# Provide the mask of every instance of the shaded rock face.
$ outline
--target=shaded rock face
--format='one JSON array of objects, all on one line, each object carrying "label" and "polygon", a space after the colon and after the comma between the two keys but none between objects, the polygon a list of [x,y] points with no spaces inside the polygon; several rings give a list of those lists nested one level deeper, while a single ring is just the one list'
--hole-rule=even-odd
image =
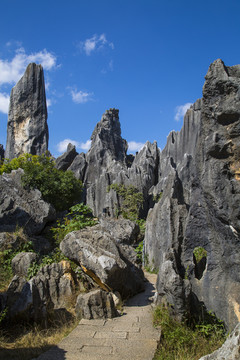
[{"label": "shaded rock face", "polygon": [[69,233],[60,244],[61,251],[69,258],[89,271],[91,275],[102,288],[109,289],[119,292],[123,298],[129,297],[143,290],[143,274],[141,270],[134,262],[134,254],[136,260],[136,254],[132,248],[123,246],[115,241],[115,238],[118,238],[117,234],[117,225],[114,237],[110,232],[100,224],[92,227]]},{"label": "shaded rock face", "polygon": [[69,142],[67,149],[67,151],[62,155],[56,159],[56,167],[57,169],[65,171],[66,170],[70,167],[75,158],[78,154],[76,150],[75,146],[70,143]]},{"label": "shaded rock face", "polygon": [[0,144],[0,160],[3,160],[4,158],[5,153],[4,148],[2,144]]},{"label": "shaded rock face", "polygon": [[47,111],[45,91],[44,76],[42,66],[31,63],[28,66],[23,76],[12,90],[10,98],[9,112],[7,130],[7,140],[5,158],[12,159],[24,153],[30,153],[34,155],[39,155],[45,153],[48,149],[48,136],[47,115]]},{"label": "shaded rock face", "polygon": [[0,232],[11,232],[15,231],[17,227],[23,227],[25,232],[29,235],[39,234],[44,228],[48,222],[54,221],[56,217],[56,213],[54,209],[50,204],[45,202],[42,198],[41,192],[38,190],[25,190],[21,185],[21,177],[23,173],[23,169],[17,169],[19,170],[13,171],[9,174],[3,174],[0,178]]},{"label": "shaded rock face", "polygon": [[[180,317],[187,312],[192,311],[196,313],[202,302],[207,309],[213,311],[231,330],[240,319],[239,307],[240,303],[240,280],[239,276],[240,252],[239,242],[240,238],[240,178],[239,174],[240,164],[239,160],[240,148],[240,66],[226,67],[221,60],[216,60],[209,68],[203,90],[203,98],[197,101],[186,114],[184,120],[184,125],[180,133],[171,133],[168,138],[167,144],[160,156],[159,181],[152,193],[163,192],[162,198],[148,214],[145,238],[145,251],[148,256],[149,262],[159,269],[157,286],[159,302],[166,301],[174,305],[176,311]],[[197,247],[206,250],[207,254],[204,260],[196,260],[195,253]]]}]

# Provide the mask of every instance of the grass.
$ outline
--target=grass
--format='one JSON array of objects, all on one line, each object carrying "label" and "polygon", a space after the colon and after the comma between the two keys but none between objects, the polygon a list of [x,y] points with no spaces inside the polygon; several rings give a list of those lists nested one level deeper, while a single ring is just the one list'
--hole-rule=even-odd
[{"label": "grass", "polygon": [[15,324],[15,326],[8,327],[8,330],[0,330],[0,360],[29,360],[35,358],[45,351],[49,350],[51,346],[56,345],[76,327],[79,321],[75,319],[67,322],[67,323],[62,322],[57,324],[52,324],[52,326],[47,329],[43,329],[39,326],[35,325],[32,326],[28,325]]},{"label": "grass", "polygon": [[[222,345],[226,338],[223,324],[215,318],[214,323],[206,323],[195,326],[195,328],[190,328],[184,323],[179,322],[170,316],[169,308],[162,306],[158,306],[154,312],[154,325],[161,327],[161,338],[159,346],[154,358],[154,360],[197,360],[201,357],[214,351]],[[210,318],[213,319],[213,315],[210,314]]]}]

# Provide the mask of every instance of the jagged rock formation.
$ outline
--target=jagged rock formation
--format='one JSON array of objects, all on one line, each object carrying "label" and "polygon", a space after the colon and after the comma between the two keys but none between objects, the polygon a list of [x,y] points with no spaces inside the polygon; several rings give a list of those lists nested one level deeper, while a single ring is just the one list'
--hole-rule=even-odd
[{"label": "jagged rock formation", "polygon": [[37,275],[27,281],[25,277],[15,275],[11,282],[7,291],[5,294],[0,296],[1,309],[8,307],[7,320],[21,319],[29,321],[33,320],[39,323],[47,324],[48,316],[66,308],[68,302],[75,293],[78,283],[73,272],[72,272],[70,264],[66,261],[59,262],[61,263],[48,265],[40,269]]},{"label": "jagged rock formation", "polygon": [[23,153],[30,153],[34,155],[39,155],[45,153],[48,149],[48,136],[47,115],[47,111],[45,91],[44,76],[42,66],[31,63],[28,66],[23,76],[11,91],[8,120],[7,131],[7,141],[5,155],[6,158],[11,159],[18,156]]},{"label": "jagged rock formation", "polygon": [[[90,206],[96,216],[108,215],[113,217],[117,208],[119,207],[119,200],[114,191],[107,192],[108,185],[115,183],[127,185],[134,185],[138,190],[144,194],[144,205],[143,214],[147,214],[149,203],[149,191],[151,187],[157,183],[158,177],[159,155],[159,151],[156,141],[152,144],[148,141],[136,157],[126,155],[127,149],[127,144],[126,140],[122,139],[119,118],[119,111],[116,109],[110,109],[104,113],[100,122],[96,125],[91,138],[91,147],[86,155],[82,153],[76,156],[67,170],[72,170],[77,178],[83,181],[85,188],[86,203]],[[68,150],[61,158],[66,158],[68,155]],[[61,160],[58,157],[57,163]]]},{"label": "jagged rock formation", "polygon": [[25,190],[21,184],[21,177],[23,173],[22,169],[17,170],[13,171],[9,174],[3,174],[0,178],[0,232],[14,232],[18,226],[19,229],[21,226],[28,235],[33,235],[40,234],[48,222],[54,221],[56,217],[55,209],[50,204],[45,202],[42,198],[41,192],[37,189],[33,190]]},{"label": "jagged rock formation", "polygon": [[[240,174],[240,101],[239,97],[240,85],[240,66],[226,67],[221,60],[216,60],[209,68],[203,90],[203,98],[197,101],[185,115],[183,129],[178,133],[172,132],[168,138],[167,144],[160,156],[159,179],[157,186],[153,189],[153,193],[163,192],[162,198],[149,213],[147,220],[147,227],[145,237],[145,251],[151,264],[159,270],[157,287],[158,293],[158,301],[166,301],[174,305],[176,312],[181,316],[187,312],[196,313],[202,302],[208,310],[212,310],[231,330],[240,319],[240,279],[238,270],[240,265],[240,249],[239,245],[240,235]],[[197,251],[202,252],[202,259],[198,258]]]}]

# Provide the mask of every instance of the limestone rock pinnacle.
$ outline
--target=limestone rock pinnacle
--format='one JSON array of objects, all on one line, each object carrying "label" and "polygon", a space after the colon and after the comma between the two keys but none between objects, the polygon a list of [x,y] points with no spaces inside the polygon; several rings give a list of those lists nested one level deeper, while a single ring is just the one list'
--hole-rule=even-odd
[{"label": "limestone rock pinnacle", "polygon": [[34,155],[38,155],[42,154],[48,150],[48,137],[47,112],[44,78],[43,70],[42,66],[31,62],[28,66],[23,76],[13,88],[11,92],[9,110],[7,130],[7,140],[5,157],[10,159],[17,157],[23,153],[30,153]]}]

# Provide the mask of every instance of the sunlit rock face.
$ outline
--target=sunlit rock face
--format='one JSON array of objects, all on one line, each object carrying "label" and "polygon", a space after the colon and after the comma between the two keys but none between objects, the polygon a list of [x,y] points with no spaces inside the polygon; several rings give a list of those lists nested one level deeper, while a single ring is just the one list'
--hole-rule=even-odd
[{"label": "sunlit rock face", "polygon": [[[145,250],[150,264],[159,269],[157,286],[159,302],[167,302],[173,305],[180,318],[187,313],[196,314],[203,304],[208,311],[213,311],[231,330],[240,320],[240,211],[240,75],[240,65],[228,67],[219,59],[210,64],[203,90],[203,97],[194,104],[186,113],[182,130],[178,133],[172,132],[169,136],[166,147],[160,154],[159,181],[153,192],[163,192],[161,199],[148,214],[145,240]],[[196,248],[204,249],[202,259],[197,259]]]},{"label": "sunlit rock face", "polygon": [[48,137],[47,112],[44,78],[43,70],[42,66],[31,63],[28,66],[23,76],[12,90],[10,98],[9,112],[7,130],[7,140],[5,158],[12,159],[24,153],[30,153],[34,155],[39,155],[45,153],[48,149]]}]

